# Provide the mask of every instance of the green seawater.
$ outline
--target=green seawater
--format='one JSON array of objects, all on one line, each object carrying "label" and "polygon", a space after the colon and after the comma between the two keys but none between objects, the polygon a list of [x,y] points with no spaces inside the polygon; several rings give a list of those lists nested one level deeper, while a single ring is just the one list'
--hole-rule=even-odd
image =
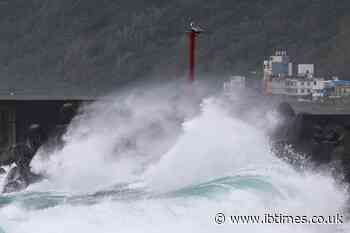
[{"label": "green seawater", "polygon": [[214,198],[221,195],[221,194],[225,194],[234,190],[247,190],[259,192],[268,194],[273,196],[282,197],[282,195],[271,183],[267,181],[265,177],[259,176],[234,176],[232,177],[225,177],[217,179],[204,183],[197,185],[190,186],[182,189],[165,194],[164,196],[169,197],[174,197],[199,196],[211,198]]},{"label": "green seawater", "polygon": [[257,192],[270,197],[282,198],[283,196],[265,177],[259,176],[233,176],[229,177],[224,177],[207,182],[190,186],[176,190],[164,193],[154,193],[141,188],[136,189],[130,188],[128,184],[118,184],[108,189],[88,194],[83,194],[75,195],[63,193],[45,192],[22,192],[4,195],[0,195],[0,208],[8,205],[15,204],[27,210],[37,210],[50,208],[61,205],[93,205],[107,199],[113,201],[117,201],[121,202],[126,201],[134,201],[148,199],[171,198],[197,198],[195,197],[214,199],[226,194],[235,190],[246,190],[252,192]]}]

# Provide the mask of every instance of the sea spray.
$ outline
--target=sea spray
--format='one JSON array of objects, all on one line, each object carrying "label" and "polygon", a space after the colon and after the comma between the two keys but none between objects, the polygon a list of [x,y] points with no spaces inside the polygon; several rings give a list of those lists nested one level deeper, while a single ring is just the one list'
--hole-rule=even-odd
[{"label": "sea spray", "polygon": [[121,182],[129,182],[139,178],[148,165],[159,159],[175,142],[182,129],[181,124],[186,120],[197,114],[201,100],[208,93],[202,85],[197,85],[189,94],[187,87],[177,84],[145,88],[136,88],[123,91],[117,95],[111,95],[98,102],[84,106],[79,114],[73,121],[64,136],[65,146],[49,154],[42,150],[33,160],[32,165],[34,171],[45,174],[49,179],[50,187],[43,187],[67,192],[83,192],[97,190]]},{"label": "sea spray", "polygon": [[[8,233],[104,232],[102,233],[123,232],[256,232],[312,233],[349,232],[349,227],[347,223],[335,225],[281,224],[216,224],[215,217],[219,212],[228,215],[254,215],[263,216],[267,213],[282,213],[295,216],[302,215],[327,215],[343,214],[347,196],[346,192],[336,184],[333,178],[320,172],[308,171],[298,171],[270,153],[269,142],[263,129],[227,110],[220,97],[201,97],[199,102],[188,103],[187,95],[180,96],[184,101],[163,96],[159,102],[160,89],[171,95],[172,91],[160,88],[159,90],[147,89],[141,94],[116,95],[115,102],[103,102],[86,107],[82,114],[74,120],[67,133],[64,147],[52,154],[38,154],[32,165],[37,170],[47,174],[48,180],[32,186],[25,192],[6,196],[11,202],[0,208],[0,226]],[[41,205],[44,201],[50,200],[51,205]],[[134,139],[134,144],[128,144],[130,139]],[[181,108],[182,104],[188,107]]]},{"label": "sea spray", "polygon": [[267,162],[271,165],[278,160],[269,153],[268,141],[264,134],[241,120],[233,120],[225,109],[220,105],[220,100],[213,98],[208,98],[203,101],[201,114],[183,124],[184,131],[173,147],[161,159],[159,163],[155,164],[147,171],[146,176],[149,180],[149,185],[158,190],[164,186],[165,189],[174,189],[224,176],[228,176],[243,169],[249,170],[249,166],[264,167]]}]

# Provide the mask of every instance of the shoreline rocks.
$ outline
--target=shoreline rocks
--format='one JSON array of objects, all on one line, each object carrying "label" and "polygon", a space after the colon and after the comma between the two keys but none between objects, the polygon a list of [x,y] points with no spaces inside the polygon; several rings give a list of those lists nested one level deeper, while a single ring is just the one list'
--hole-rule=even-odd
[{"label": "shoreline rocks", "polygon": [[[307,157],[317,165],[328,164],[336,161],[344,172],[345,180],[350,181],[350,115],[320,115],[304,113],[295,114],[291,106],[287,103],[282,103],[277,107],[277,112],[281,119],[281,123],[276,128],[271,135],[272,142],[276,144],[291,145],[296,152],[307,155]],[[287,154],[280,150],[283,146],[279,145],[276,150],[278,154],[285,156]]]},{"label": "shoreline rocks", "polygon": [[6,174],[6,170],[4,168],[0,167],[0,175]]},{"label": "shoreline rocks", "polygon": [[36,182],[40,180],[42,176],[32,173],[30,169],[30,163],[40,145],[41,144],[35,144],[30,141],[26,143],[19,143],[14,146],[10,148],[8,152],[14,160],[15,167],[12,167],[5,178],[5,181],[3,187],[2,193],[7,193],[20,191],[26,188],[31,184]]},{"label": "shoreline rocks", "polygon": [[31,184],[39,181],[42,177],[39,175],[33,173],[28,169],[24,169],[17,166],[15,166],[10,170],[5,179],[5,182],[3,188],[2,193],[8,193],[20,191],[26,188]]}]

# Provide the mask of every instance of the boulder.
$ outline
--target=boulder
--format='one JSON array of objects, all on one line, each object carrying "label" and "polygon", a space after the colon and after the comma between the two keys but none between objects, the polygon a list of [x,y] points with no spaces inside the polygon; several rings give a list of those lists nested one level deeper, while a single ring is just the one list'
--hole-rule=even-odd
[{"label": "boulder", "polygon": [[12,192],[19,191],[27,187],[27,182],[21,174],[18,167],[13,167],[9,172],[5,179],[4,185],[3,188],[2,193],[8,193]]},{"label": "boulder", "polygon": [[5,179],[4,185],[3,188],[2,193],[8,193],[20,191],[24,189],[29,185],[33,183],[38,182],[41,178],[41,176],[33,173],[29,170],[29,166],[28,168],[21,168],[17,166],[15,166],[10,170]]},{"label": "boulder", "polygon": [[279,119],[279,123],[273,131],[271,135],[271,139],[275,142],[281,142],[281,141],[285,142],[289,140],[288,137],[288,133],[294,122],[295,118],[295,113],[293,109],[289,104],[284,102],[279,105],[276,110]]},{"label": "boulder", "polygon": [[276,110],[280,116],[282,116],[284,118],[294,118],[296,115],[294,110],[291,106],[291,105],[285,102],[281,102],[283,103],[280,103]]},{"label": "boulder", "polygon": [[334,161],[339,161],[345,174],[346,181],[350,181],[350,126],[346,126],[345,129],[338,139],[337,143],[335,148],[331,154],[331,159]]},{"label": "boulder", "polygon": [[41,179],[41,176],[33,173],[30,170],[30,163],[36,151],[29,145],[25,143],[18,143],[10,149],[10,152],[13,156],[16,166],[11,169],[5,178],[5,182],[3,188],[2,193],[6,193],[19,191],[25,189],[29,185]]},{"label": "boulder", "polygon": [[6,166],[10,165],[15,162],[14,154],[10,153],[10,148],[7,148],[7,151],[4,151],[4,153],[1,153],[0,158],[0,166]]},{"label": "boulder", "polygon": [[296,145],[300,144],[301,139],[304,137],[304,130],[305,126],[304,121],[304,117],[305,113],[300,113],[294,117],[289,123],[286,127],[287,127],[287,135],[286,137],[288,142],[294,145]]},{"label": "boulder", "polygon": [[272,137],[272,150],[279,156],[290,161],[292,161],[300,155],[305,155],[305,159],[312,161],[315,166],[320,165],[322,166],[329,163],[336,164],[336,169],[344,172],[345,179],[350,182],[350,117],[346,115],[316,115],[305,113],[299,113],[296,115],[290,105],[286,103],[282,103],[276,110],[281,120]]},{"label": "boulder", "polygon": [[7,173],[6,172],[6,170],[4,168],[0,167],[0,175]]},{"label": "boulder", "polygon": [[6,177],[4,186],[2,192],[6,193],[19,191],[25,189],[29,185],[40,180],[42,176],[32,173],[30,169],[30,163],[42,143],[42,134],[40,125],[36,124],[32,124],[29,128],[27,134],[26,140],[17,144],[13,146],[9,149],[7,154],[11,157],[13,162],[16,166],[12,168],[9,172]]}]

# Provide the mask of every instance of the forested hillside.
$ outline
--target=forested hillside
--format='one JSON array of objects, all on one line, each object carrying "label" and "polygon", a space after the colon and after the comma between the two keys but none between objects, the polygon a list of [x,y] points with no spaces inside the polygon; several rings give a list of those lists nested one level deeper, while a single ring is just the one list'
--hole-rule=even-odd
[{"label": "forested hillside", "polygon": [[19,83],[29,86],[50,87],[69,85],[83,85],[87,87],[109,87],[130,80],[158,75],[166,78],[185,74],[186,67],[186,39],[184,33],[191,18],[208,30],[200,38],[198,59],[200,72],[207,74],[219,74],[244,73],[261,68],[261,61],[272,52],[274,48],[287,48],[295,61],[315,63],[319,74],[336,74],[350,80],[350,50],[349,46],[350,34],[350,2],[345,0],[232,0],[228,1],[194,0],[165,1],[159,0],[40,0],[1,0],[0,5],[0,77],[3,87],[14,86]]}]

